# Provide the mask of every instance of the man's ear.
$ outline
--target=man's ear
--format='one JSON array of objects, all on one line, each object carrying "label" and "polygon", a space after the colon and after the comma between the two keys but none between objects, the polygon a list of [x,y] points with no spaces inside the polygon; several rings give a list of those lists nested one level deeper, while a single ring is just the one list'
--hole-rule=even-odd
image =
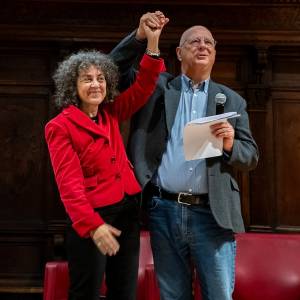
[{"label": "man's ear", "polygon": [[181,47],[177,47],[176,50],[177,57],[180,62],[182,60],[181,53]]}]

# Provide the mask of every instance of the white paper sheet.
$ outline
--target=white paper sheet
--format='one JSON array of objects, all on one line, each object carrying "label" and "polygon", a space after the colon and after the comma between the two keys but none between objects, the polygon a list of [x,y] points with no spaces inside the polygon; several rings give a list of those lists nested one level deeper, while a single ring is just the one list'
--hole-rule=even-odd
[{"label": "white paper sheet", "polygon": [[240,115],[235,112],[227,112],[229,113],[220,114],[202,118],[196,119],[186,124],[183,134],[183,139],[185,158],[187,160],[192,160],[213,157],[222,155],[223,139],[217,138],[212,135],[210,127],[213,124],[225,121],[230,118],[240,117]]}]

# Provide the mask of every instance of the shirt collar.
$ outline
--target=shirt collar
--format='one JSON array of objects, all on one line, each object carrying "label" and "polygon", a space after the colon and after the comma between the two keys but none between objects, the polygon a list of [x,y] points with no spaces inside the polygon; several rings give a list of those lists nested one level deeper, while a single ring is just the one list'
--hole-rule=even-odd
[{"label": "shirt collar", "polygon": [[[183,91],[188,92],[186,91],[193,90],[192,80],[187,76],[184,74],[182,74],[181,77],[182,87]],[[208,86],[210,78],[208,78],[208,79],[200,83],[196,89],[198,91],[204,91],[206,94],[208,91]]]}]

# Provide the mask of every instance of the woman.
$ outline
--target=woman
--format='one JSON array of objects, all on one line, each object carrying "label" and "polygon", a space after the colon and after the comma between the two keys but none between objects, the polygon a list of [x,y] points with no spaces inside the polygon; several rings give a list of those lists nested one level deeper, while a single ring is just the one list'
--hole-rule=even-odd
[{"label": "woman", "polygon": [[109,57],[97,51],[81,51],[72,55],[60,64],[54,76],[56,87],[56,104],[63,111],[45,126],[45,133],[54,172],[60,195],[70,220],[67,236],[67,249],[70,277],[69,299],[83,299],[88,300],[99,299],[99,291],[104,273],[106,273],[107,299],[135,299],[139,252],[138,202],[136,194],[140,192],[140,187],[134,176],[132,167],[126,155],[119,128],[119,123],[127,119],[144,104],[153,91],[160,72],[164,70],[163,60],[159,59],[158,43],[162,28],[169,21],[159,12],[142,15],[137,33],[147,38],[147,54],[143,56],[135,83],[124,92],[117,96],[117,68]]}]

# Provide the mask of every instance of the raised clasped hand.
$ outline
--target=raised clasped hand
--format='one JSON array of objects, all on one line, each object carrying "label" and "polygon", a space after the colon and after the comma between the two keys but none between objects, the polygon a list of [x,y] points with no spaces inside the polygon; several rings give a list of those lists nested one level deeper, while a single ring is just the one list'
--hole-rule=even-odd
[{"label": "raised clasped hand", "polygon": [[143,39],[153,37],[159,37],[163,28],[169,21],[169,19],[165,17],[163,13],[161,11],[157,11],[153,13],[149,12],[143,15],[140,19],[140,21],[136,36],[137,36],[138,39]]}]

